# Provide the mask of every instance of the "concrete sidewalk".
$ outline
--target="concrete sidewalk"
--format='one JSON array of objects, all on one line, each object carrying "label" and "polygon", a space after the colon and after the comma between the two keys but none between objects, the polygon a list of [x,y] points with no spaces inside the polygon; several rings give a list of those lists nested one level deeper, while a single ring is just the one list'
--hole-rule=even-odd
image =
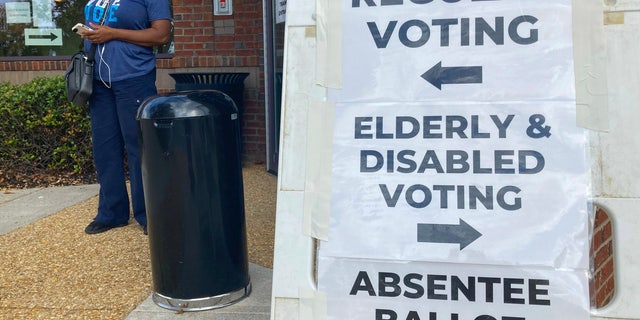
[{"label": "concrete sidewalk", "polygon": [[5,191],[0,192],[0,235],[4,234],[33,222],[45,216],[49,215],[98,195],[99,186],[96,184],[90,185],[59,187],[27,189],[21,189]]},{"label": "concrete sidewalk", "polygon": [[[15,229],[25,226],[46,216],[87,200],[97,195],[99,189],[98,185],[85,185],[81,186],[73,186],[0,191],[0,235],[8,233]],[[187,312],[180,315],[180,319],[259,320],[267,320],[270,316],[271,288],[272,270],[250,263],[250,274],[252,286],[252,291],[249,297],[231,306],[213,310],[196,312]],[[126,319],[172,319],[176,318],[176,312],[158,307],[149,297],[127,316]]]}]

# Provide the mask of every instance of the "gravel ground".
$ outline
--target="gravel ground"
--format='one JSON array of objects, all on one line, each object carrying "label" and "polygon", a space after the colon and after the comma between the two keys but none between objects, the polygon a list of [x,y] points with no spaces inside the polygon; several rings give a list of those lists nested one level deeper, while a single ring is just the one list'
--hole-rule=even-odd
[{"label": "gravel ground", "polygon": [[[84,228],[94,217],[97,206],[97,196],[84,202],[49,216],[29,225],[0,236],[0,319],[124,319],[134,308],[151,294],[151,276],[148,245],[148,240],[137,223],[96,235],[85,235]],[[243,168],[249,261],[268,268],[272,268],[276,202],[276,177],[267,173],[262,165],[254,165]]]}]

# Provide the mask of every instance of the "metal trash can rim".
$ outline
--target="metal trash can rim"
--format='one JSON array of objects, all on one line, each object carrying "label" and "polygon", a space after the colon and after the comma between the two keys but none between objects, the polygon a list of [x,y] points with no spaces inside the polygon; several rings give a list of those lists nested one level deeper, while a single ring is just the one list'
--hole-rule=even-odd
[{"label": "metal trash can rim", "polygon": [[212,100],[225,101],[233,103],[230,97],[222,92],[215,90],[199,90],[195,91],[187,91],[175,93],[169,96],[165,95],[158,95],[149,98],[142,103],[137,113],[137,120],[158,119],[173,119],[188,118],[208,116],[212,115],[212,110],[204,104],[198,101],[202,99],[207,100]]}]

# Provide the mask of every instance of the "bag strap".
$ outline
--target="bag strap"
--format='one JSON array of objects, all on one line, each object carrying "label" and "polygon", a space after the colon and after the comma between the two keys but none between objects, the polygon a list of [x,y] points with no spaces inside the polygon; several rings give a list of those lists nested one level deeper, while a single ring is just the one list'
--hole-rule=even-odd
[{"label": "bag strap", "polygon": [[[92,63],[95,59],[95,53],[97,49],[97,44],[93,43],[92,42],[89,52],[87,56],[87,61]],[[106,21],[106,17],[110,8],[112,0],[109,0],[102,16],[100,20],[100,25],[104,25],[105,21]]]},{"label": "bag strap", "polygon": [[92,44],[88,53],[86,56],[87,63],[88,62],[93,63],[95,60],[95,54],[97,47],[97,45],[96,44]]}]

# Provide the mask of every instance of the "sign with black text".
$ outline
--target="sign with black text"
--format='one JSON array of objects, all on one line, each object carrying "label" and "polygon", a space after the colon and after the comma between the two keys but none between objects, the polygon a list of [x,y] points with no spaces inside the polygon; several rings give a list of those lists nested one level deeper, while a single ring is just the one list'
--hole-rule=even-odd
[{"label": "sign with black text", "polygon": [[587,203],[588,167],[585,156],[586,138],[584,130],[568,124],[575,120],[575,105],[563,102],[487,103],[471,106],[463,104],[385,103],[352,103],[336,105],[334,129],[333,187],[329,239],[321,248],[326,256],[511,265],[535,265],[565,268],[587,268],[589,247]]},{"label": "sign with black text", "polygon": [[568,0],[518,1],[494,0],[343,0],[343,39],[349,39],[343,42],[343,86],[331,99],[335,101],[386,101],[465,100],[479,101],[493,100],[575,100],[571,22],[571,4]]},{"label": "sign with black text", "polygon": [[319,260],[321,282],[318,289],[327,293],[328,301],[328,313],[332,319],[411,320],[508,320],[589,319],[589,297],[586,271],[560,270],[521,267],[517,269],[494,266],[430,263],[385,262],[327,258]]},{"label": "sign with black text", "polygon": [[589,319],[589,169],[586,131],[576,126],[571,0],[502,1],[498,0],[342,0],[343,88],[329,90],[329,100],[334,103],[332,186],[328,241],[320,242],[318,270],[319,290],[327,293],[329,319],[416,320],[510,320]]}]

